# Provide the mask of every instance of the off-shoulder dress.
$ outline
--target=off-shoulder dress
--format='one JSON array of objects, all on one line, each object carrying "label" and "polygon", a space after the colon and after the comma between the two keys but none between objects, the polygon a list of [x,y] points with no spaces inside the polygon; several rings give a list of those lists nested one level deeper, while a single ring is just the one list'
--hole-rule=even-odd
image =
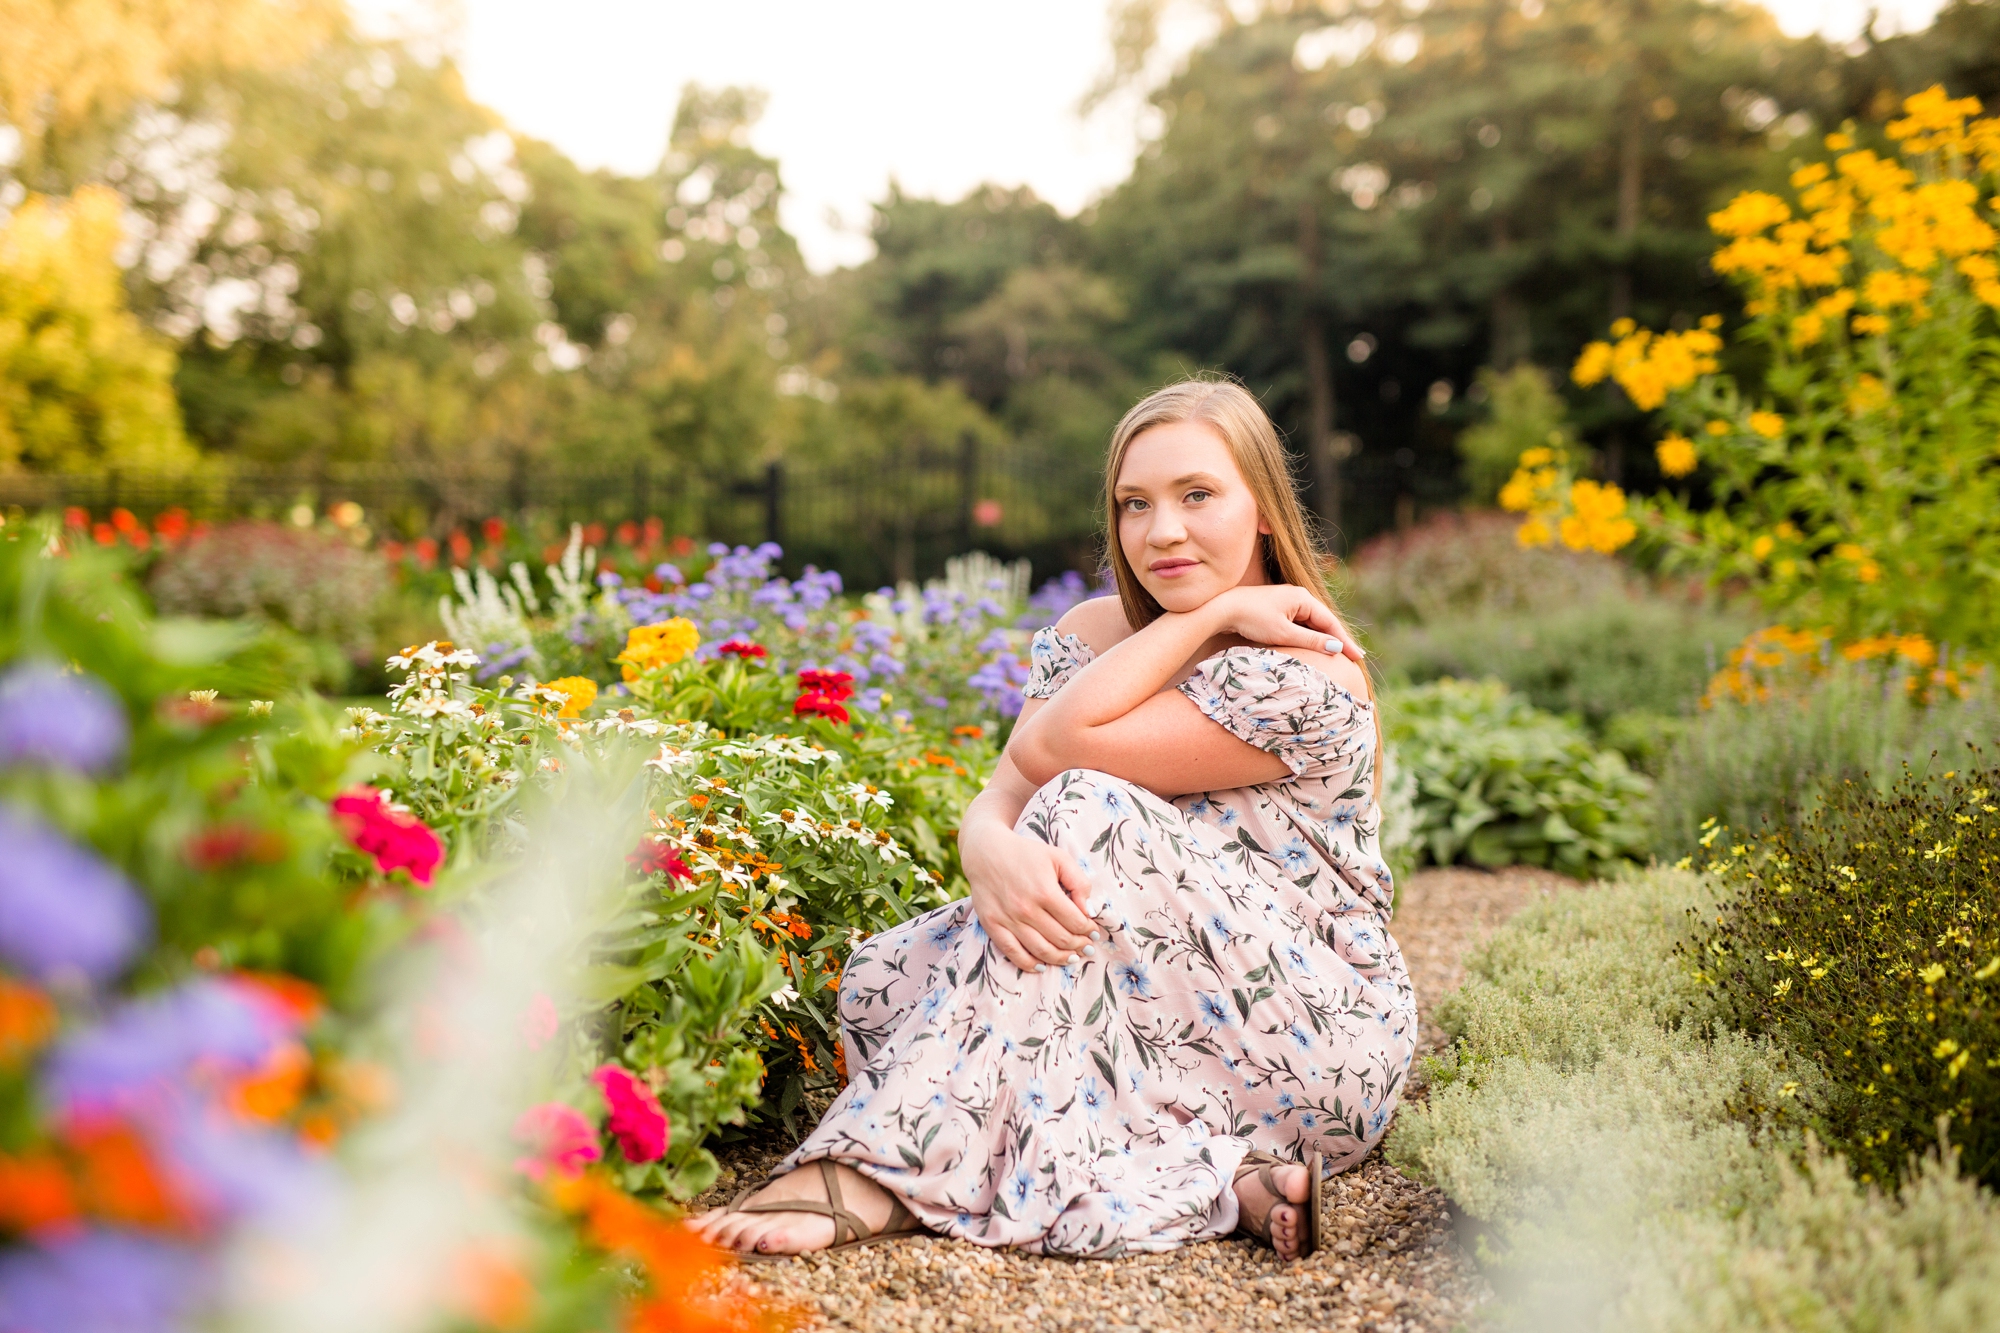
[{"label": "off-shoulder dress", "polygon": [[[840,982],[839,1004],[849,1083],[781,1170],[825,1157],[848,1164],[895,1192],[933,1230],[977,1243],[1080,1257],[1157,1250],[1228,1234],[1238,1223],[1233,1170],[1253,1147],[1295,1159],[1318,1148],[1336,1170],[1357,1164],[1386,1130],[1413,1056],[1418,1030],[1414,994],[1388,924],[1393,885],[1378,842],[1374,708],[1296,658],[1270,648],[1236,647],[1205,660],[1179,688],[1214,723],[1286,761],[1290,777],[1254,787],[1163,799],[1134,784],[1091,770],[1066,771],[1035,792],[1015,828],[1067,851],[1090,877],[1110,931],[1095,955],[1069,967],[1024,973],[997,953],[965,900],[929,912],[857,946]],[[1034,639],[1028,697],[1052,697],[1094,656],[1079,639],[1044,628]]]}]

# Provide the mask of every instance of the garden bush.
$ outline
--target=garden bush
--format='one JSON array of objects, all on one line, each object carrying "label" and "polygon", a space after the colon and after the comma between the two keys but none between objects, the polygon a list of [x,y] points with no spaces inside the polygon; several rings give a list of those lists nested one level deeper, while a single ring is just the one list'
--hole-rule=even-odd
[{"label": "garden bush", "polygon": [[1851,780],[1833,788],[1800,827],[1745,841],[1715,823],[1704,836],[1711,872],[1727,893],[1687,951],[1733,1025],[1770,1036],[1822,1065],[1829,1082],[1799,1100],[1818,1136],[1848,1157],[1863,1180],[1897,1181],[1911,1158],[1945,1134],[1961,1153],[1965,1171],[1991,1185],[2000,1180],[2000,865],[2000,770],[1991,759],[1967,752],[1955,768],[1927,779],[1906,773],[1885,796]]},{"label": "garden bush", "polygon": [[1473,683],[1447,679],[1389,693],[1386,699],[1386,730],[1397,759],[1414,780],[1415,841],[1423,857],[1441,866],[1463,860],[1489,867],[1518,863],[1546,866],[1581,878],[1600,873],[1622,860],[1642,854],[1647,842],[1645,819],[1649,784],[1614,751],[1599,750],[1577,724],[1538,710],[1497,681]]},{"label": "garden bush", "polygon": [[1381,629],[1398,624],[1433,624],[1480,613],[1534,613],[1625,591],[1630,575],[1616,560],[1590,553],[1523,547],[1516,537],[1517,523],[1498,512],[1440,513],[1413,527],[1376,538],[1358,550],[1339,578],[1343,606],[1351,609],[1360,627]]},{"label": "garden bush", "polygon": [[1669,861],[1696,852],[1705,820],[1717,820],[1744,835],[1800,828],[1829,792],[1851,782],[1884,791],[1905,766],[1919,773],[1955,766],[1967,743],[1990,747],[2000,743],[2000,702],[1982,681],[1956,696],[1943,691],[1926,703],[1915,698],[1904,682],[1870,664],[1837,663],[1815,679],[1795,679],[1771,698],[1718,696],[1682,724],[1656,770],[1655,852]]},{"label": "garden bush", "polygon": [[380,556],[334,534],[258,520],[244,520],[209,529],[163,552],[152,570],[147,584],[162,614],[229,619],[248,618],[282,626],[330,649],[317,655],[319,682],[335,689],[343,687],[353,666],[370,663],[377,646],[376,627],[391,584],[388,566]]},{"label": "garden bush", "polygon": [[1428,1098],[1405,1106],[1386,1146],[1393,1163],[1445,1191],[1469,1218],[1475,1251],[1502,1299],[1490,1316],[1497,1327],[1545,1330],[1943,1329],[1966,1333],[1989,1326],[2000,1305],[2000,1204],[1946,1158],[1927,1161],[1893,1194],[1855,1183],[1839,1159],[1823,1156],[1779,1108],[1817,1088],[1815,1067],[1771,1041],[1730,1029],[1713,994],[1673,950],[1687,936],[1687,912],[1711,907],[1720,889],[1692,873],[1656,870],[1532,904],[1469,957],[1465,986],[1439,1006],[1439,1019],[1458,1044],[1435,1068]]}]

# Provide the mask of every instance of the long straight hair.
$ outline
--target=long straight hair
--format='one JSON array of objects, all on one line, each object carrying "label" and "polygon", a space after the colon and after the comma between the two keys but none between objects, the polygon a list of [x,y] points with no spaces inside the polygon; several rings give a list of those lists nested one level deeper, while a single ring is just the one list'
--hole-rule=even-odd
[{"label": "long straight hair", "polygon": [[[1186,423],[1206,424],[1223,440],[1253,496],[1259,518],[1271,531],[1260,535],[1261,556],[1269,582],[1302,587],[1325,604],[1334,615],[1343,637],[1352,636],[1326,584],[1334,560],[1318,539],[1315,525],[1299,499],[1276,427],[1256,399],[1240,385],[1228,380],[1192,378],[1159,388],[1131,408],[1114,428],[1107,457],[1104,488],[1107,556],[1126,618],[1135,632],[1165,613],[1163,606],[1143,587],[1121,546],[1116,488],[1123,461],[1133,440],[1153,427]],[[1374,776],[1379,793],[1382,740],[1379,714],[1376,719],[1377,759]],[[1372,675],[1364,663],[1367,698],[1376,699]]]}]

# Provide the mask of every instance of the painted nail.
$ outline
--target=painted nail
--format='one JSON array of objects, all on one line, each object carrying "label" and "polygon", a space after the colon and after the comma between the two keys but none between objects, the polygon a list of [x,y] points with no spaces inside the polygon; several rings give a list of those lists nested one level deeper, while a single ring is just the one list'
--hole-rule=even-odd
[{"label": "painted nail", "polygon": [[1082,948],[1082,953],[1087,956],[1095,956],[1096,952],[1094,945],[1087,945]]},{"label": "painted nail", "polygon": [[1324,650],[1328,655],[1339,655],[1343,650],[1342,641],[1336,638],[1329,638],[1325,641]]},{"label": "painted nail", "polygon": [[1094,942],[1098,941],[1102,939],[1102,933],[1097,930],[1092,930],[1089,937]]},{"label": "painted nail", "polygon": [[1079,960],[1077,954],[1071,954],[1064,966],[1066,967],[1076,965]]},{"label": "painted nail", "polygon": [[1045,972],[1046,968],[1045,964],[1037,962],[1035,966],[1034,971],[1039,974]]}]

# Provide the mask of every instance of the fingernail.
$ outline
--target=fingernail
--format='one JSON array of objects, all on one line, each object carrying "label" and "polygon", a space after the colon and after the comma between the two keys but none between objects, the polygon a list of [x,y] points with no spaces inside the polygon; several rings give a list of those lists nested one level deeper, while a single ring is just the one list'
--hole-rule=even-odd
[{"label": "fingernail", "polygon": [[1094,942],[1101,940],[1102,936],[1101,932],[1097,930],[1092,930],[1089,937]]},{"label": "fingernail", "polygon": [[1082,949],[1082,953],[1087,956],[1095,956],[1096,951],[1093,945],[1087,945]]},{"label": "fingernail", "polygon": [[1325,642],[1324,651],[1329,655],[1338,655],[1342,653],[1343,649],[1342,641],[1336,638],[1328,638]]},{"label": "fingernail", "polygon": [[1075,954],[1071,954],[1064,966],[1073,966],[1077,964],[1080,958]]},{"label": "fingernail", "polygon": [[1038,962],[1035,966],[1034,971],[1039,974],[1045,972],[1046,968],[1045,964]]}]

